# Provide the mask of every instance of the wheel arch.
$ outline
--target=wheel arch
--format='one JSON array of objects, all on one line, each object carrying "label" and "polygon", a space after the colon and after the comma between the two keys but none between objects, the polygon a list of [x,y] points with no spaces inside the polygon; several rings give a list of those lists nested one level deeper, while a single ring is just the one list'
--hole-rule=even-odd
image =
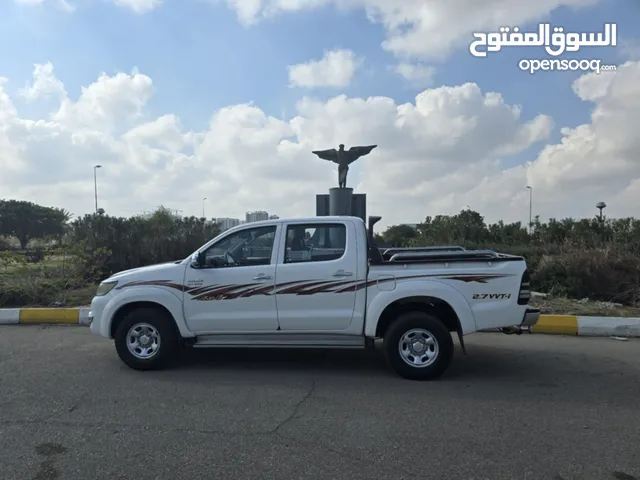
[{"label": "wheel arch", "polygon": [[181,335],[177,327],[175,319],[170,311],[162,304],[152,301],[132,301],[134,302],[127,303],[123,305],[114,312],[110,326],[110,338],[114,338],[116,332],[118,327],[128,314],[136,310],[143,309],[157,310],[167,316],[177,335]]},{"label": "wheel arch", "polygon": [[411,311],[418,311],[430,314],[440,319],[450,331],[457,332],[459,336],[465,335],[476,331],[475,318],[469,304],[459,291],[446,284],[430,281],[432,282],[411,282],[413,285],[398,289],[392,292],[379,292],[367,307],[367,320],[365,330],[365,335],[370,338],[381,338],[394,320],[404,313]]},{"label": "wheel arch", "polygon": [[377,323],[375,335],[378,339],[384,336],[389,327],[397,318],[406,313],[417,311],[429,314],[439,319],[450,332],[455,332],[462,331],[461,323],[459,318],[453,307],[445,301],[439,298],[428,296],[413,296],[397,300],[389,304],[382,312]]},{"label": "wheel arch", "polygon": [[153,308],[158,309],[168,316],[179,333],[184,338],[193,337],[194,335],[188,328],[184,317],[182,300],[172,292],[156,287],[133,287],[128,291],[124,291],[118,294],[111,299],[103,311],[101,315],[104,319],[101,325],[101,329],[102,335],[107,336],[112,339],[119,323],[121,322],[125,315],[138,308]]}]

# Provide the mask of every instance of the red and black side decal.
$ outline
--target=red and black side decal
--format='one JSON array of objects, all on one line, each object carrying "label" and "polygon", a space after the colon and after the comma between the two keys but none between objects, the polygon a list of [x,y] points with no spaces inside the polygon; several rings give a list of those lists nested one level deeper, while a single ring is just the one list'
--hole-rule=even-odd
[{"label": "red and black side decal", "polygon": [[431,278],[441,280],[450,280],[468,283],[487,283],[494,279],[515,276],[510,274],[459,274],[455,275],[427,274],[377,279],[364,281],[336,281],[308,280],[270,284],[259,283],[199,286],[191,287],[166,280],[144,281],[131,282],[116,287],[118,290],[131,287],[142,286],[155,286],[171,288],[189,294],[192,300],[201,301],[224,300],[253,297],[259,295],[314,295],[320,293],[343,293],[354,292],[383,283],[397,281]]}]

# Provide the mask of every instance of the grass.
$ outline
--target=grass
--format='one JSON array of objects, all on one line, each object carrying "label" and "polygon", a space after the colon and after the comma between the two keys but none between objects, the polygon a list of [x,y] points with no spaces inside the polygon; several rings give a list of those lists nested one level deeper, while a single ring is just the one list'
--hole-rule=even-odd
[{"label": "grass", "polygon": [[77,289],[72,289],[63,293],[66,298],[64,302],[66,307],[77,307],[86,306],[90,305],[92,299],[96,293],[97,285],[90,285]]},{"label": "grass", "polygon": [[96,290],[96,285],[83,285],[82,279],[78,277],[77,266],[73,263],[74,258],[70,255],[49,255],[42,262],[32,263],[22,261],[12,262],[10,259],[0,262],[0,308],[19,307],[84,306],[89,304]]},{"label": "grass", "polygon": [[626,317],[636,317],[640,318],[640,308],[623,306],[609,303],[589,300],[584,301],[559,297],[551,297],[533,297],[530,303],[531,307],[540,308],[542,314],[576,315],[587,316]]},{"label": "grass", "polygon": [[65,257],[64,255],[51,255],[53,256],[48,256],[41,262],[34,263],[24,262],[26,263],[18,262],[7,263],[5,262],[0,263],[0,277],[7,277],[13,274],[24,272],[25,269],[35,271],[46,269],[58,269],[62,270],[64,266],[70,264],[72,258],[69,256]]}]

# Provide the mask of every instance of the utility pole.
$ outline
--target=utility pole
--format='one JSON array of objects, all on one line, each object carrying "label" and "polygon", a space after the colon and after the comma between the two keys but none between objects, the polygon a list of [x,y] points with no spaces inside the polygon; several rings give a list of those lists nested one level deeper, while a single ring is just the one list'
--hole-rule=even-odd
[{"label": "utility pole", "polygon": [[207,197],[204,197],[202,200],[202,217],[205,218],[205,202],[207,199]]},{"label": "utility pole", "polygon": [[98,214],[98,205],[97,186],[97,169],[102,168],[102,166],[100,165],[95,165],[94,168],[94,187],[95,207],[95,213]]},{"label": "utility pole", "polygon": [[529,232],[531,235],[533,230],[532,215],[532,194],[533,190],[532,186],[527,185],[526,187],[529,191]]}]

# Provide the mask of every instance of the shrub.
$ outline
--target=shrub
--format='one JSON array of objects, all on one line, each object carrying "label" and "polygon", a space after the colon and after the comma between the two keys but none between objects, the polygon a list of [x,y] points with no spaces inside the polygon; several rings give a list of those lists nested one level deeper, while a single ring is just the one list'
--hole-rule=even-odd
[{"label": "shrub", "polygon": [[87,261],[87,255],[99,258],[100,268],[97,276],[107,276],[116,272],[137,267],[183,259],[219,233],[219,226],[194,217],[184,218],[175,217],[165,210],[159,210],[149,218],[132,217],[127,219],[105,216],[86,215],[73,223],[73,245],[81,250],[86,266],[91,265]]},{"label": "shrub", "polygon": [[640,260],[636,255],[604,249],[566,251],[561,254],[544,256],[532,272],[532,280],[533,288],[557,295],[562,295],[572,298],[589,298],[595,300],[617,302],[629,305],[637,305],[640,300]]}]

